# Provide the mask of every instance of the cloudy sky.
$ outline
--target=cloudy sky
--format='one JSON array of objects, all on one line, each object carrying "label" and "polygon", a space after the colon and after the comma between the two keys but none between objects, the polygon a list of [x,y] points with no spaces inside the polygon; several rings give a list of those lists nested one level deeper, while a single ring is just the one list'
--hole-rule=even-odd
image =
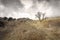
[{"label": "cloudy sky", "polygon": [[2,17],[6,17],[4,16],[8,17],[12,17],[17,18],[27,17],[33,19],[37,18],[35,16],[36,13],[37,15],[37,12],[41,12],[47,14],[45,16],[47,17],[60,16],[60,0],[0,0],[0,16]]}]

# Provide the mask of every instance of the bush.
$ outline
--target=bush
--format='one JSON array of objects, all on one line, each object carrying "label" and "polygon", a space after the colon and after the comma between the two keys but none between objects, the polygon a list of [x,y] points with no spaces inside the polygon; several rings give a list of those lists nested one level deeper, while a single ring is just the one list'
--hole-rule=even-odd
[{"label": "bush", "polygon": [[13,19],[11,16],[8,20],[8,21],[12,21]]},{"label": "bush", "polygon": [[8,18],[6,17],[2,18],[5,20],[8,20]]},{"label": "bush", "polygon": [[5,25],[6,24],[2,21],[0,21],[0,27],[4,27]]}]

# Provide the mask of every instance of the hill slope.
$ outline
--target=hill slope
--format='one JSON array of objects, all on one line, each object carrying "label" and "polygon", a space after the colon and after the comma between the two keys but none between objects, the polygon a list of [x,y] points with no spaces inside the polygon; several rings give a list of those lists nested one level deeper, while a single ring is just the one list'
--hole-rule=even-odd
[{"label": "hill slope", "polygon": [[36,21],[31,20],[27,21],[29,20],[25,21],[16,20],[14,21],[2,21],[4,24],[4,28],[2,24],[2,27],[0,27],[0,40],[60,40],[60,19],[52,19],[54,20],[51,19],[47,20],[49,19],[45,20],[41,22],[40,22],[36,20]]}]

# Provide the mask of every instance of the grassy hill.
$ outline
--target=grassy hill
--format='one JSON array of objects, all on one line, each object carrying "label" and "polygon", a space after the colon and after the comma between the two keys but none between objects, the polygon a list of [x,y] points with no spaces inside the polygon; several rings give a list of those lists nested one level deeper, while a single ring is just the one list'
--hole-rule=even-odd
[{"label": "grassy hill", "polygon": [[24,20],[26,19],[20,19],[22,20],[18,19],[20,20],[14,20],[6,21],[8,20],[0,21],[1,26],[0,24],[0,40],[60,40],[60,18],[50,18],[52,19],[47,19],[42,21],[42,22],[37,21],[39,20],[32,20],[28,19]]}]

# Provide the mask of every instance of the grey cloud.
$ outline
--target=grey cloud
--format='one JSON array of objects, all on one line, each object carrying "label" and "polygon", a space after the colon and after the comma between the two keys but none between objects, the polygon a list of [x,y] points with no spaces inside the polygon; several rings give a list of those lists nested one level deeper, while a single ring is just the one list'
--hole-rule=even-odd
[{"label": "grey cloud", "polygon": [[22,9],[23,5],[20,0],[1,0],[2,4],[6,6],[7,7],[15,7],[16,8],[21,7]]},{"label": "grey cloud", "polygon": [[24,7],[20,0],[0,0],[0,16],[15,16],[15,13],[12,12],[16,12],[17,15],[17,12],[20,8],[22,11],[23,6]]},{"label": "grey cloud", "polygon": [[[28,12],[28,11],[31,12],[33,14],[33,13],[37,13],[38,11],[42,11],[39,8],[40,8],[40,5],[43,5],[43,7],[41,9],[43,9],[44,6],[44,10],[46,8],[49,9],[49,7],[52,7],[52,9],[51,10],[53,13],[52,13],[52,16],[56,16],[56,15],[58,16],[58,15],[60,15],[59,13],[60,13],[60,1],[59,0],[31,0],[31,2],[34,2],[30,4],[30,1],[28,0],[25,1],[24,3],[23,2],[24,0],[23,1],[22,0],[0,0],[0,4],[3,5],[4,9],[2,8],[2,9],[0,9],[0,14],[3,14],[3,16],[12,15],[13,16],[14,14],[13,13],[14,11],[17,12],[18,11],[20,12],[22,10],[22,12],[24,12],[27,11]],[[25,3],[27,1],[27,3],[26,3],[26,7],[29,7],[28,9],[25,10],[25,9],[18,10],[19,8],[24,8],[25,7]],[[45,1],[45,3],[42,2]],[[31,7],[29,7],[31,5]],[[42,3],[40,4],[40,3]],[[34,4],[32,5],[32,4]],[[39,5],[38,4],[39,4]],[[0,7],[1,8],[1,7]],[[39,9],[39,10],[38,9]],[[49,13],[48,14],[49,14]],[[6,15],[7,14],[7,15]]]},{"label": "grey cloud", "polygon": [[51,7],[52,5],[52,12],[53,10],[52,16],[60,16],[60,0],[51,0],[48,2]]},{"label": "grey cloud", "polygon": [[39,2],[45,1],[49,2],[51,0],[36,0]]},{"label": "grey cloud", "polygon": [[[44,1],[45,1],[46,4],[44,4],[44,8],[45,7],[47,6],[47,10],[50,6],[51,7],[52,15],[53,16],[60,16],[60,0],[37,0],[32,1],[34,2],[32,8],[32,9],[36,9],[37,12],[37,7],[39,7],[35,5],[37,5],[36,2],[39,4],[43,2]],[[46,5],[47,3],[48,5]],[[49,13],[48,12],[48,14],[49,14]]]}]

